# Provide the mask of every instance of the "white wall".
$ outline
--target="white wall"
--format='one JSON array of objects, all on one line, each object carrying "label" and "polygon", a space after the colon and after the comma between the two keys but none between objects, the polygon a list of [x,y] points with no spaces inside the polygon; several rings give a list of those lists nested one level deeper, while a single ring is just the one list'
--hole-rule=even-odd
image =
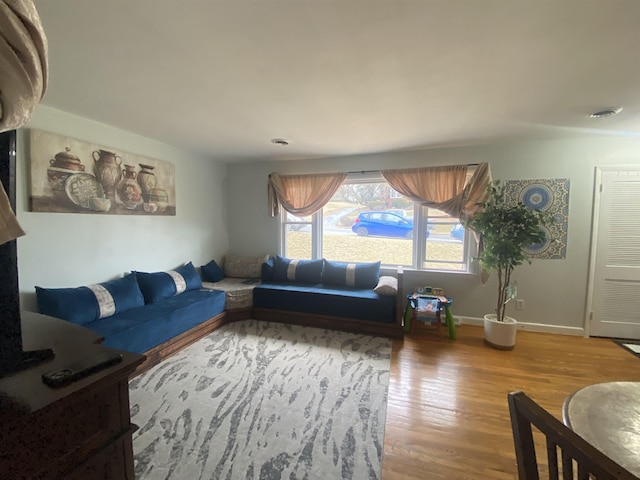
[{"label": "white wall", "polygon": [[[493,177],[505,180],[544,178],[570,178],[570,202],[567,256],[565,260],[536,260],[530,265],[524,265],[515,269],[514,280],[518,281],[519,297],[525,300],[526,310],[516,312],[513,305],[508,305],[508,314],[523,322],[569,327],[565,332],[584,327],[585,320],[595,166],[640,164],[640,139],[621,137],[612,138],[594,137],[580,139],[511,143],[407,152],[309,160],[298,162],[279,162],[229,165],[229,233],[232,253],[253,255],[277,252],[277,219],[269,218],[267,204],[267,175],[274,171],[284,174],[366,170],[388,168],[406,168],[418,166],[490,162]],[[486,313],[493,313],[496,285],[495,278],[491,278],[486,286],[482,286],[478,275],[437,273],[407,272],[405,278],[409,292],[416,285],[442,286],[454,300],[453,310],[455,315],[480,318]]]},{"label": "white wall", "polygon": [[[72,287],[110,280],[132,270],[155,271],[171,269],[191,260],[197,268],[213,258],[220,260],[228,249],[227,216],[226,165],[168,145],[44,106],[39,106],[28,126],[19,131],[17,150],[17,217],[27,235],[18,239],[18,264],[22,309],[37,311],[34,286],[53,287]],[[129,152],[172,162],[175,166],[177,216],[144,216],[44,213],[29,212],[29,167],[27,147],[27,128],[35,128],[113,148],[121,152]],[[90,165],[91,159],[81,159],[85,165]]]}]

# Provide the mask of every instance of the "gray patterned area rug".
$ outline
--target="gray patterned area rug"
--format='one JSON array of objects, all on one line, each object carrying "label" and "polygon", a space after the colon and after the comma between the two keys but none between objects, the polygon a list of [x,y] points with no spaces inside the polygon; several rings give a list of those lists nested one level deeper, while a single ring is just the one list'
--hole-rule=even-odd
[{"label": "gray patterned area rug", "polygon": [[140,427],[133,439],[136,475],[137,480],[162,479],[194,480],[199,479],[290,479],[380,479],[390,362],[391,341],[385,338],[251,320],[226,325],[130,382],[131,421]]}]

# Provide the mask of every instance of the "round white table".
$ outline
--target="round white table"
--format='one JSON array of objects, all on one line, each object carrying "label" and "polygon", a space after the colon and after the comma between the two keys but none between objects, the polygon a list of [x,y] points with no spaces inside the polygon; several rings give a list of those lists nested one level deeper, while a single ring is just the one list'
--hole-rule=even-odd
[{"label": "round white table", "polygon": [[565,399],[562,410],[564,423],[583,438],[622,466],[640,477],[640,382],[609,382],[587,386],[571,394]]}]

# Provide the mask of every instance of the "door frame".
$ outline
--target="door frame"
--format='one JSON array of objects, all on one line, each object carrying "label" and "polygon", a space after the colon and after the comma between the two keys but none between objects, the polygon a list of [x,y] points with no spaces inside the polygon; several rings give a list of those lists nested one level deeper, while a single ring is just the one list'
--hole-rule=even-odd
[{"label": "door frame", "polygon": [[600,207],[602,192],[602,182],[603,172],[631,170],[638,171],[640,168],[638,165],[624,164],[622,165],[614,165],[596,166],[595,170],[593,190],[593,211],[591,227],[591,240],[589,260],[589,267],[587,289],[587,297],[584,324],[584,337],[590,337],[590,326],[593,315],[593,300],[594,294],[595,274],[597,251],[597,241],[600,213]]}]

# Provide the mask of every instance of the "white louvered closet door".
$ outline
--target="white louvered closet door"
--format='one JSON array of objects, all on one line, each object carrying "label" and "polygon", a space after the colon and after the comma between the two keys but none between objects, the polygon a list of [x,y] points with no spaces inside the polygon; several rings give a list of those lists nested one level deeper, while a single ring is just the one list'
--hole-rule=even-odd
[{"label": "white louvered closet door", "polygon": [[640,168],[618,167],[614,169],[604,168],[598,170],[596,178],[601,180],[596,195],[596,212],[595,237],[592,276],[590,336],[616,337],[631,339],[640,339]]}]

